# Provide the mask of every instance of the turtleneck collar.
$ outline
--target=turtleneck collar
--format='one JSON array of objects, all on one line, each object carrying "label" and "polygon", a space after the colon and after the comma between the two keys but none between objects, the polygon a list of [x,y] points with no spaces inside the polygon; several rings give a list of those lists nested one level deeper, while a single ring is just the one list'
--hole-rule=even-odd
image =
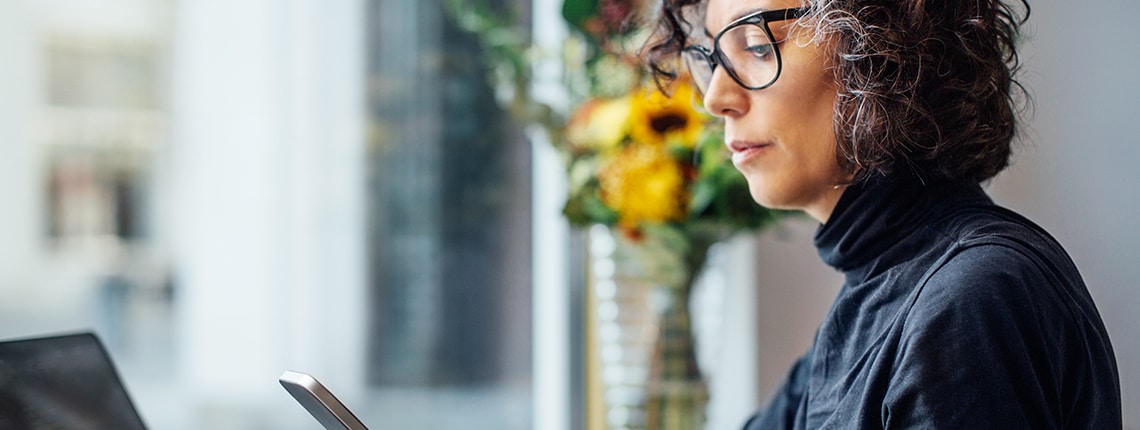
[{"label": "turtleneck collar", "polygon": [[993,204],[978,184],[971,182],[929,181],[924,182],[911,175],[894,175],[885,177],[868,179],[847,187],[825,225],[821,225],[815,234],[814,241],[820,256],[827,264],[841,271],[848,272],[878,259],[893,245],[906,237],[933,215],[943,214],[956,207],[970,203]]}]

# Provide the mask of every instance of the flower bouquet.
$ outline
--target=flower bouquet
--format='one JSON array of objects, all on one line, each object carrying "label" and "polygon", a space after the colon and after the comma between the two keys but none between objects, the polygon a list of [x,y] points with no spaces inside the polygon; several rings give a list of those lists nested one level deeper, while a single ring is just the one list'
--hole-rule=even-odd
[{"label": "flower bouquet", "polygon": [[635,22],[648,12],[646,2],[634,0],[564,0],[564,18],[576,30],[577,38],[568,42],[567,79],[579,100],[556,144],[566,163],[569,189],[564,214],[574,226],[601,224],[617,228],[630,240],[666,240],[680,248],[690,247],[680,242],[700,243],[721,240],[739,231],[760,229],[776,219],[779,213],[757,205],[750,196],[747,183],[730,162],[718,122],[700,110],[699,94],[684,76],[662,89],[648,77],[638,52],[647,31]]},{"label": "flower bouquet", "polygon": [[[636,402],[642,416],[615,424],[653,429],[693,429],[702,427],[708,387],[696,361],[696,348],[689,315],[690,294],[711,246],[739,232],[759,229],[775,221],[781,213],[757,205],[751,197],[744,177],[732,166],[718,121],[700,110],[701,99],[688,79],[683,76],[661,89],[648,75],[638,55],[647,33],[645,28],[636,24],[650,5],[638,0],[564,0],[563,15],[578,36],[569,42],[565,61],[570,86],[580,96],[556,145],[565,162],[569,189],[564,214],[574,226],[605,225],[617,233],[615,239],[633,254],[639,275],[651,281],[666,300],[658,308],[657,327],[641,401]],[[609,410],[629,409],[621,404]]]},{"label": "flower bouquet", "polygon": [[[632,269],[619,269],[647,281],[630,284],[652,284],[665,306],[657,306],[648,370],[640,386],[641,394],[633,407],[641,411],[612,424],[653,429],[693,429],[702,426],[707,395],[706,384],[697,365],[688,307],[691,291],[711,246],[739,232],[756,230],[774,222],[782,214],[757,205],[750,196],[747,183],[731,164],[718,122],[699,108],[701,99],[688,79],[682,76],[662,89],[647,73],[639,52],[649,31],[638,23],[651,12],[648,0],[563,0],[562,16],[572,30],[562,51],[563,81],[572,102],[569,115],[560,116],[557,109],[537,103],[529,96],[530,66],[537,55],[519,34],[504,30],[504,23],[474,1],[448,0],[462,26],[481,36],[504,103],[521,122],[545,126],[564,162],[569,190],[562,213],[574,227],[605,225],[627,255],[614,261],[631,262]],[[609,410],[629,410],[624,404]]]}]

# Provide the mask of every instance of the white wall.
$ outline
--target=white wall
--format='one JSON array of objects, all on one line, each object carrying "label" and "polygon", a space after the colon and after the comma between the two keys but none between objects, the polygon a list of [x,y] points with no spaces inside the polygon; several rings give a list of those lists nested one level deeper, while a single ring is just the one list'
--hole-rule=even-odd
[{"label": "white wall", "polygon": [[41,21],[39,25],[57,35],[85,36],[96,35],[100,37],[115,36],[140,40],[152,40],[161,39],[169,30],[162,25],[166,22],[160,19],[168,9],[169,0],[93,0],[78,2],[67,0],[22,0],[36,11]]},{"label": "white wall", "polygon": [[1034,2],[1029,35],[1024,51],[1025,81],[1035,95],[1036,114],[1029,123],[1028,145],[1022,147],[1014,168],[993,185],[994,197],[1039,222],[1064,244],[1083,274],[1113,340],[1121,373],[1126,428],[1137,428],[1140,424],[1140,339],[1136,334],[1140,319],[1140,231],[1140,192],[1136,189],[1140,181],[1140,91],[1140,58],[1128,52],[1140,43],[1140,31],[1133,18],[1140,12],[1140,4],[1126,0],[1107,0],[1078,4],[1056,0]]},{"label": "white wall", "polygon": [[[1121,373],[1126,428],[1140,428],[1140,338],[1136,333],[1140,319],[1140,217],[1140,79],[1140,58],[1130,51],[1140,44],[1140,30],[1133,20],[1140,12],[1140,4],[1125,0],[1105,0],[1079,4],[1057,0],[1031,1],[1033,9],[1022,57],[1025,69],[1022,79],[1035,95],[1035,112],[1024,129],[1027,142],[1018,148],[1013,167],[997,178],[990,188],[996,200],[1032,218],[1054,234],[1066,247],[1081,270],[1112,336]],[[761,398],[766,399],[794,359],[806,346],[842,279],[820,262],[811,245],[812,226],[794,225],[786,241],[771,233],[760,242],[758,254],[758,334]]]},{"label": "white wall", "polygon": [[0,288],[20,287],[32,277],[29,268],[39,250],[37,246],[42,228],[42,206],[38,197],[39,151],[32,141],[33,125],[33,108],[38,106],[37,91],[41,82],[38,62],[33,49],[35,38],[34,16],[20,0],[0,0],[0,58],[4,64],[0,68],[0,208],[7,208],[0,211]]}]

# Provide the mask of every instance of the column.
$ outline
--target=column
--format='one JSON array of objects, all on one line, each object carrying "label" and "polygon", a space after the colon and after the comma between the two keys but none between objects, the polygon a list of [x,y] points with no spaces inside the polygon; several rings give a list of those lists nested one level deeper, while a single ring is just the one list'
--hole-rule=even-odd
[{"label": "column", "polygon": [[171,166],[170,190],[174,208],[172,226],[183,377],[197,399],[213,405],[239,408],[267,401],[264,392],[277,389],[277,376],[286,368],[311,372],[348,400],[363,393],[364,302],[363,235],[362,6],[360,0],[253,0],[249,1],[199,0],[178,3],[173,61]]}]

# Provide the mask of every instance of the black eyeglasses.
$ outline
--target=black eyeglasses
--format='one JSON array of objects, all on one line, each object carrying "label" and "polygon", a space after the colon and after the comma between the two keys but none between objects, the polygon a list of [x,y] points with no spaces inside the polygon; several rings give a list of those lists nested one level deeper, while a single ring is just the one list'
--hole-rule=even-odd
[{"label": "black eyeglasses", "polygon": [[779,50],[768,24],[772,22],[800,18],[807,12],[807,8],[790,8],[778,10],[762,11],[741,18],[729,24],[714,37],[712,51],[702,46],[696,45],[687,47],[682,51],[683,57],[697,87],[702,94],[706,92],[717,65],[721,65],[737,84],[749,90],[757,90],[765,88],[773,84],[779,76],[782,66]]}]

